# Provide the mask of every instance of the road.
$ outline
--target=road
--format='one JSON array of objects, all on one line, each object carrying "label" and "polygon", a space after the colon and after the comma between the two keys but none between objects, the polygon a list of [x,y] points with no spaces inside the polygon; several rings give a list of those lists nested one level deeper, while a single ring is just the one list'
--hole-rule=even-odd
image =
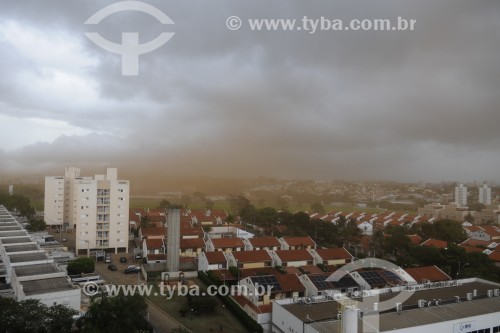
[{"label": "road", "polygon": [[[146,282],[140,274],[124,274],[125,268],[129,265],[139,265],[139,261],[134,261],[131,255],[123,254],[112,254],[112,263],[116,265],[118,269],[117,271],[111,271],[107,269],[108,264],[101,261],[96,263],[95,272],[100,275],[102,279],[113,285],[130,285],[144,283]],[[148,320],[155,329],[155,333],[170,333],[172,329],[182,326],[181,324],[154,304],[148,301]],[[120,263],[118,259],[122,256],[127,256],[127,263]]]}]

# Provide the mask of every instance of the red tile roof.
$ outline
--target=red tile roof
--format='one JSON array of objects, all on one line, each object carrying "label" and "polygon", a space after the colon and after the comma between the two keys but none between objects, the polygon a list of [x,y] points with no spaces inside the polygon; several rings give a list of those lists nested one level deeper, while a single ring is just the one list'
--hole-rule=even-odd
[{"label": "red tile roof", "polygon": [[320,268],[315,265],[306,265],[299,267],[304,270],[305,274],[309,274],[324,273]]},{"label": "red tile roof", "polygon": [[308,236],[304,236],[306,237],[283,237],[283,238],[288,245],[291,246],[314,246],[315,244],[315,242]]},{"label": "red tile roof", "polygon": [[479,240],[470,238],[468,239],[460,244],[460,245],[477,247],[481,247],[486,248],[491,244],[493,243],[493,241],[489,241]]},{"label": "red tile roof", "polygon": [[489,255],[489,257],[490,259],[497,262],[500,262],[500,251],[495,251],[493,252]]},{"label": "red tile roof", "polygon": [[205,255],[209,264],[220,264],[225,263],[227,262],[226,257],[225,257],[223,252],[219,251],[214,251],[216,252],[205,252]]},{"label": "red tile roof", "polygon": [[316,251],[320,257],[324,260],[330,260],[347,259],[351,259],[354,257],[344,248],[331,248],[327,249],[316,249]]},{"label": "red tile roof", "polygon": [[233,251],[232,254],[238,262],[243,263],[268,262],[272,262],[272,259],[269,254],[266,250],[257,250],[255,251]]},{"label": "red tile roof", "polygon": [[276,247],[280,247],[281,245],[277,238],[275,237],[255,237],[253,238],[249,238],[249,242],[255,247],[271,247],[269,248]]},{"label": "red tile roof", "polygon": [[239,238],[213,238],[211,240],[215,248],[235,248],[239,247],[243,248],[245,246],[244,245],[243,241]]},{"label": "red tile roof", "polygon": [[476,246],[463,245],[459,245],[459,247],[463,248],[465,251],[469,253],[474,252],[482,252],[486,249],[485,248],[475,247]]},{"label": "red tile roof", "polygon": [[189,238],[187,239],[180,239],[180,247],[181,249],[200,248],[205,248],[205,243],[203,239],[201,238]]},{"label": "red tile roof", "polygon": [[280,275],[276,275],[276,279],[277,279],[281,287],[281,291],[284,292],[301,292],[305,291],[305,287],[304,286],[300,281],[300,280],[297,275],[293,274],[278,274]]},{"label": "red tile roof", "polygon": [[442,281],[451,280],[451,277],[449,276],[436,266],[424,266],[422,267],[406,268],[405,271],[411,276],[419,283],[423,283],[425,279],[425,281],[435,282]]},{"label": "red tile roof", "polygon": [[288,275],[289,274],[294,274],[301,275],[303,274],[297,267],[293,266],[289,266],[285,267],[285,269]]},{"label": "red tile roof", "polygon": [[301,249],[297,250],[279,250],[275,251],[275,252],[280,259],[285,262],[292,261],[303,261],[308,260],[306,261],[313,260],[313,256],[309,253],[307,249]]},{"label": "red tile roof", "polygon": [[418,246],[422,241],[422,237],[418,236],[420,235],[414,234],[412,235],[407,235],[407,236],[413,244]]},{"label": "red tile roof", "polygon": [[246,306],[247,306],[257,313],[271,313],[272,311],[272,304],[269,304],[258,306],[254,304],[248,299],[244,296],[232,296],[232,297],[240,306],[244,308]]},{"label": "red tile roof", "polygon": [[166,260],[167,258],[168,257],[164,254],[147,254],[148,261],[149,260]]},{"label": "red tile roof", "polygon": [[165,228],[161,227],[141,227],[141,233],[143,237],[154,236],[164,236],[165,234]]},{"label": "red tile roof", "polygon": [[500,228],[499,228],[495,226],[486,225],[482,227],[485,233],[486,233],[492,237],[496,237],[500,236]]},{"label": "red tile roof", "polygon": [[148,250],[153,249],[159,249],[164,247],[164,244],[162,239],[146,239],[146,245],[148,249]]},{"label": "red tile roof", "polygon": [[436,247],[434,248],[444,249],[448,247],[448,243],[445,241],[434,239],[430,238],[422,243],[421,246]]}]

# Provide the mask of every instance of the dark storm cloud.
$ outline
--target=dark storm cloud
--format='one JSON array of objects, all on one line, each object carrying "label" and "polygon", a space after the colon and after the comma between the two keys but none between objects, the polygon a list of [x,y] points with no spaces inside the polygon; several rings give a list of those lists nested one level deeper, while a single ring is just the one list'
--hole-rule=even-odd
[{"label": "dark storm cloud", "polygon": [[[164,28],[148,15],[137,13],[118,13],[92,28],[82,23],[95,12],[113,1],[29,1],[5,4],[0,19],[21,31],[32,31],[47,39],[46,45],[59,38],[65,46],[61,52],[76,57],[57,57],[61,53],[33,49],[10,40],[0,41],[2,76],[0,80],[0,116],[57,120],[83,132],[72,136],[66,133],[48,143],[38,142],[4,153],[2,168],[30,168],[35,163],[48,167],[71,164],[115,162],[124,168],[139,170],[138,160],[149,162],[140,166],[167,172],[204,175],[253,176],[257,175],[308,178],[393,179],[399,180],[484,179],[499,178],[495,168],[500,159],[499,103],[500,3],[493,1],[449,1],[353,1],[347,2],[317,1],[313,3],[282,1],[146,1],[168,14],[176,24],[165,28],[177,34],[160,49],[140,57],[140,76],[121,77],[121,58],[101,49],[85,38],[84,31],[96,30],[109,40],[119,41],[122,31],[139,31],[142,43],[155,38]],[[322,16],[333,19],[394,18],[401,17],[417,19],[416,31],[394,32],[255,32],[244,26],[236,32],[225,28],[225,20],[232,14],[243,18],[318,18]]]}]

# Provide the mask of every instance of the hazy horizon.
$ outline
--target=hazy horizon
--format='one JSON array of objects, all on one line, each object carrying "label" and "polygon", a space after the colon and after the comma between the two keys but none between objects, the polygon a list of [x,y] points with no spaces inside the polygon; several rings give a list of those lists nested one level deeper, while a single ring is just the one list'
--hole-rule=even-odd
[{"label": "hazy horizon", "polygon": [[[0,127],[0,175],[29,174],[54,175],[63,174],[65,166],[79,166],[87,176],[108,166],[118,167],[120,178],[133,177],[154,181],[154,177],[219,178],[274,177],[282,179],[363,180],[419,182],[500,180],[498,169],[500,162],[500,64],[500,1],[423,1],[403,4],[399,1],[357,2],[321,1],[306,4],[300,1],[191,1],[145,1],[169,16],[176,24],[164,26],[147,14],[129,11],[113,14],[94,26],[84,25],[85,21],[100,9],[117,1],[90,1],[80,2],[27,0],[3,3],[0,15]],[[417,20],[413,31],[254,31],[247,26],[233,32],[226,27],[226,19],[233,15],[246,19],[276,18],[383,19],[403,18]],[[123,32],[139,32],[141,44],[150,41],[163,31],[174,32],[173,38],[155,51],[139,56],[139,76],[121,76],[121,56],[106,51],[91,42],[84,34],[96,30],[106,39],[119,43]]]}]

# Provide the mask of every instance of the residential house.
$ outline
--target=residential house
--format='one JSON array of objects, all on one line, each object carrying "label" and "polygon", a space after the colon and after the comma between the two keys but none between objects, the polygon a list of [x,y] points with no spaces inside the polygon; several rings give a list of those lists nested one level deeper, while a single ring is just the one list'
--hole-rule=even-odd
[{"label": "residential house", "polygon": [[448,247],[448,243],[445,241],[440,240],[431,238],[422,243],[421,246],[434,247],[438,249],[445,249]]},{"label": "residential house", "polygon": [[274,265],[277,266],[287,267],[290,266],[298,267],[308,265],[316,264],[313,255],[306,249],[300,249],[296,250],[279,250],[270,252],[271,255],[274,261]]},{"label": "residential house", "polygon": [[316,259],[316,263],[320,263],[326,265],[343,265],[352,261],[354,257],[344,248],[334,248],[318,249],[310,251]]},{"label": "residential house", "polygon": [[227,255],[228,261],[229,266],[235,266],[241,269],[251,268],[270,267],[272,266],[272,259],[267,250],[256,250],[252,251],[234,251]]},{"label": "residential house", "polygon": [[283,250],[289,250],[308,249],[312,249],[316,248],[316,243],[308,236],[304,236],[306,237],[283,237],[279,239],[279,241]]},{"label": "residential house", "polygon": [[245,248],[245,244],[243,243],[242,239],[238,238],[209,238],[206,242],[206,252],[216,251],[220,251],[228,253],[234,251],[241,251]]},{"label": "residential house", "polygon": [[220,251],[215,251],[213,252],[201,252],[198,256],[198,270],[206,272],[206,271],[211,270],[227,269],[228,267],[227,263],[227,259],[224,252]]},{"label": "residential house", "polygon": [[435,282],[452,280],[450,276],[449,276],[439,268],[436,266],[422,266],[420,267],[405,268],[405,271],[418,283]]},{"label": "residential house", "polygon": [[275,237],[254,237],[252,238],[247,238],[243,239],[243,241],[245,245],[245,250],[270,250],[274,251],[282,249],[281,248],[281,244],[277,238]]},{"label": "residential house", "polygon": [[180,256],[185,257],[198,257],[198,256],[205,248],[206,247],[205,242],[202,238],[189,238],[185,239],[184,238],[180,239]]}]

